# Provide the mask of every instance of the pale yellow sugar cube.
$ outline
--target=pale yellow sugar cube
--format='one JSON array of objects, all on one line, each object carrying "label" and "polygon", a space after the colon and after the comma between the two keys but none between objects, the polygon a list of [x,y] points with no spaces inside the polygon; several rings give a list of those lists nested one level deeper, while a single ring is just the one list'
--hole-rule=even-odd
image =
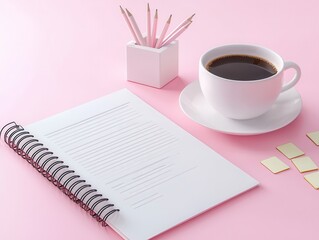
[{"label": "pale yellow sugar cube", "polygon": [[317,132],[313,132],[307,133],[308,138],[310,138],[313,142],[315,144],[318,146],[319,146],[319,131],[315,131]]},{"label": "pale yellow sugar cube", "polygon": [[262,161],[261,160],[261,164],[262,164],[272,172],[275,173],[281,172],[285,170],[289,169],[289,166],[276,157],[271,157],[269,158]]},{"label": "pale yellow sugar cube", "polygon": [[282,153],[288,158],[290,159],[304,155],[304,152],[297,147],[297,146],[292,143],[286,143],[288,144],[284,144],[277,147],[278,150]]},{"label": "pale yellow sugar cube", "polygon": [[305,175],[304,176],[305,180],[309,182],[315,189],[319,189],[319,173],[318,171],[316,172]]},{"label": "pale yellow sugar cube", "polygon": [[299,157],[291,160],[296,167],[301,173],[310,171],[317,170],[318,168],[318,166],[313,161],[310,157],[304,156],[303,157]]}]

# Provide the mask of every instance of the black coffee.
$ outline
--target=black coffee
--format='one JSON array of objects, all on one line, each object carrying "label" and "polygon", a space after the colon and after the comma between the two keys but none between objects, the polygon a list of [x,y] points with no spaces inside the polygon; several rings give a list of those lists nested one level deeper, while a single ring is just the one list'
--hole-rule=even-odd
[{"label": "black coffee", "polygon": [[242,81],[247,80],[254,80],[263,79],[271,76],[277,73],[276,68],[272,64],[265,60],[257,57],[245,55],[228,55],[215,59],[211,61],[206,65],[206,69],[213,74],[223,78]]}]

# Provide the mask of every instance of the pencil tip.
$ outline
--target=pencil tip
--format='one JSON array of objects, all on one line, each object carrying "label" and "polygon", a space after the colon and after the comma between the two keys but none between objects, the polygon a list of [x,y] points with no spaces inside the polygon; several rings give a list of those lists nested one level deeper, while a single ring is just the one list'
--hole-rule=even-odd
[{"label": "pencil tip", "polygon": [[191,17],[188,18],[189,22],[195,15],[195,12],[192,16],[191,14]]},{"label": "pencil tip", "polygon": [[120,4],[119,6],[120,8],[122,13],[126,13],[125,12],[121,6]]},{"label": "pencil tip", "polygon": [[172,14],[171,14],[167,22],[168,23],[170,23],[172,16]]},{"label": "pencil tip", "polygon": [[148,2],[147,5],[147,11],[150,11],[150,6]]},{"label": "pencil tip", "polygon": [[132,15],[127,8],[125,8],[128,15],[128,16],[132,16]]},{"label": "pencil tip", "polygon": [[156,9],[155,14],[155,18],[158,18],[158,9]]}]

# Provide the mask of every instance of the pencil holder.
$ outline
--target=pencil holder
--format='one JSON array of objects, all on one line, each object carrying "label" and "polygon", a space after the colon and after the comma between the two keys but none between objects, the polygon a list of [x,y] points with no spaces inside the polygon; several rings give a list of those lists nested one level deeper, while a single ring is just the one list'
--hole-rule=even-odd
[{"label": "pencil holder", "polygon": [[132,41],[127,44],[127,80],[157,88],[161,88],[176,77],[178,76],[178,41],[174,41],[169,44],[158,49],[140,45],[136,45],[134,41]]}]

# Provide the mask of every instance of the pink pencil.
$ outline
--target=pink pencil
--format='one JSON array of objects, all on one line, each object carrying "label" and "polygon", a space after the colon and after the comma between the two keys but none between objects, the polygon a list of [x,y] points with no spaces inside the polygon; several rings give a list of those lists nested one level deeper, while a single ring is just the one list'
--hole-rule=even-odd
[{"label": "pink pencil", "polygon": [[147,44],[150,48],[151,46],[151,36],[152,38],[151,33],[151,20],[150,11],[149,2],[147,5]]},{"label": "pink pencil", "polygon": [[179,29],[179,31],[178,31],[172,36],[164,42],[163,43],[161,46],[161,47],[169,44],[173,41],[185,31],[189,26],[192,22],[189,22],[188,24]]},{"label": "pink pencil", "polygon": [[140,43],[137,37],[135,32],[134,31],[130,22],[125,12],[121,6],[120,7],[121,11],[128,26],[135,40],[136,44],[140,45]]},{"label": "pink pencil", "polygon": [[165,25],[159,38],[157,41],[155,48],[160,48],[161,46],[166,33],[169,27],[172,15],[171,14]]},{"label": "pink pencil", "polygon": [[183,27],[189,23],[190,23],[195,14],[194,14],[185,20],[174,29],[163,41],[164,42],[165,42],[178,31]]},{"label": "pink pencil", "polygon": [[129,9],[126,9],[126,10],[128,17],[129,18],[133,28],[137,36],[140,43],[140,45],[146,46],[145,41],[135,20],[134,16],[127,10]]},{"label": "pink pencil", "polygon": [[152,36],[151,43],[151,47],[155,47],[156,45],[156,34],[157,30],[158,14],[158,10],[156,9],[153,23]]}]

